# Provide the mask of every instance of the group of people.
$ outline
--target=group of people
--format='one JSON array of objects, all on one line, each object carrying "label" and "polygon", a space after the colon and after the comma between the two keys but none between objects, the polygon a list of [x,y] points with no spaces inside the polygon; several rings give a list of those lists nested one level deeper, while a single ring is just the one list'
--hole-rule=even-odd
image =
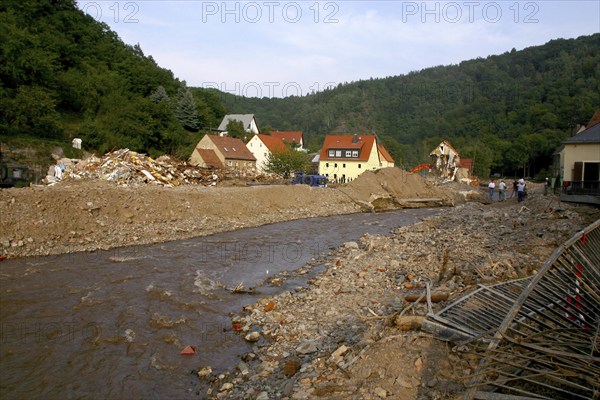
[{"label": "group of people", "polygon": [[[513,190],[510,196],[511,199],[516,193],[517,197],[517,201],[520,202],[524,201],[526,193],[526,185],[524,179],[520,179],[513,182]],[[499,201],[503,201],[506,200],[506,189],[507,185],[503,179],[501,179],[498,185]],[[490,201],[493,201],[496,184],[493,178],[488,185],[488,196]]]}]

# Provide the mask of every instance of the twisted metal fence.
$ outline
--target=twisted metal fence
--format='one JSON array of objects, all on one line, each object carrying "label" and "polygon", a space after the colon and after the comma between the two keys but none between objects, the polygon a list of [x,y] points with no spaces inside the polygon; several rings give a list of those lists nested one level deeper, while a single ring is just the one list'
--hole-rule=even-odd
[{"label": "twisted metal fence", "polygon": [[481,358],[465,394],[464,399],[516,400],[533,399],[600,399],[600,228],[600,219],[557,248],[535,276],[479,289],[474,293],[452,304],[436,314],[428,317],[434,331],[447,333],[454,339],[466,341]]}]

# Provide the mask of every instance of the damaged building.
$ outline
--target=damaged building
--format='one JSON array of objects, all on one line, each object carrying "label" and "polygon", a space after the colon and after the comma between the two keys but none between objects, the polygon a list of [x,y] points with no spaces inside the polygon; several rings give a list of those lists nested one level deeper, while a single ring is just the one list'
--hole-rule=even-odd
[{"label": "damaged building", "polygon": [[431,165],[434,173],[444,180],[451,181],[456,181],[467,184],[470,184],[472,180],[472,171],[473,163],[472,159],[461,159],[459,152],[446,140],[444,140],[430,153]]}]

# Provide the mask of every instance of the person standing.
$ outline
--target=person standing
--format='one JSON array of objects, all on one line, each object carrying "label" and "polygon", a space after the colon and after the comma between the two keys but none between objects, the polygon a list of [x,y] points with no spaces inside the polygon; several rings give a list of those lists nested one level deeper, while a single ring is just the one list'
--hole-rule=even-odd
[{"label": "person standing", "polygon": [[523,179],[519,179],[517,185],[517,196],[518,202],[520,202],[524,201],[525,197],[525,183]]},{"label": "person standing", "polygon": [[499,186],[499,201],[504,201],[505,199],[506,183],[503,181],[505,180],[501,180],[498,186]]},{"label": "person standing", "polygon": [[495,187],[495,183],[493,179],[492,179],[488,185],[488,196],[490,201],[494,200],[493,199],[494,191]]}]

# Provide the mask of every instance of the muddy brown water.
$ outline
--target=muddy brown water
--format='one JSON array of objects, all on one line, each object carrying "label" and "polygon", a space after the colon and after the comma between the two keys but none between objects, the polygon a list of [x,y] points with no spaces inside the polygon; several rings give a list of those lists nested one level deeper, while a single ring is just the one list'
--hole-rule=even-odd
[{"label": "muddy brown water", "polygon": [[[254,303],[262,296],[291,291],[306,284],[307,277],[316,275],[325,268],[318,260],[344,242],[356,240],[364,233],[386,234],[394,227],[412,224],[439,211],[434,209],[416,209],[373,214],[359,214],[298,220],[186,240],[102,251],[10,260],[0,263],[0,394],[3,399],[43,398],[77,399],[84,398],[142,398],[147,399],[196,398],[200,382],[190,371],[209,364],[216,372],[235,367],[242,354],[251,350],[251,345],[231,329],[230,312],[239,313],[244,305]],[[257,294],[232,294],[227,290],[242,282],[246,288],[256,288]],[[283,275],[292,272],[280,287],[268,283],[269,278]],[[180,352],[188,343],[196,347],[196,356],[181,356]],[[314,265],[308,274],[292,273],[308,263]]]}]

